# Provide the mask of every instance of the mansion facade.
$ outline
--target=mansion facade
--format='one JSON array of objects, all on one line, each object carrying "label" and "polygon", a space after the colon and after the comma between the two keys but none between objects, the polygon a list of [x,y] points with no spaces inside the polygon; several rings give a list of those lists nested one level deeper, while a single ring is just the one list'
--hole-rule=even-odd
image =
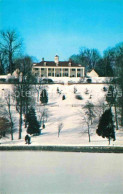
[{"label": "mansion facade", "polygon": [[75,63],[71,60],[67,61],[59,61],[59,57],[60,56],[56,55],[54,61],[45,61],[43,57],[42,60],[42,61],[38,63],[33,64],[33,69],[32,69],[34,74],[36,75],[34,76],[43,77],[81,77],[79,78],[84,77],[85,73],[85,67],[84,67],[80,64]]}]

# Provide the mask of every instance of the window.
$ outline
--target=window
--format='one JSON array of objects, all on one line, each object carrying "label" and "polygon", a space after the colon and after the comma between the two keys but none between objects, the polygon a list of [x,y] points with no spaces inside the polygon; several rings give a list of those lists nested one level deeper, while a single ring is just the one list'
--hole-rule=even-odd
[{"label": "window", "polygon": [[44,68],[41,68],[41,70],[44,70]]},{"label": "window", "polygon": [[48,76],[51,76],[51,73],[48,73]]},{"label": "window", "polygon": [[75,71],[75,69],[72,69],[72,71]]},{"label": "window", "polygon": [[80,71],[80,69],[77,69],[77,71]]}]

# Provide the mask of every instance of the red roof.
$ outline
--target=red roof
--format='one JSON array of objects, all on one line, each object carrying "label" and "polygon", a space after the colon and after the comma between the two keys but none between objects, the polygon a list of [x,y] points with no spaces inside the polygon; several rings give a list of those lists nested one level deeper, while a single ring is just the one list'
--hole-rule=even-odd
[{"label": "red roof", "polygon": [[70,67],[68,66],[75,67],[82,67],[82,65],[75,63],[72,61],[71,62],[71,66],[70,63],[69,65],[70,61],[59,61],[59,63],[57,64],[53,61],[42,61],[39,63],[35,63],[37,64],[33,67],[41,67],[39,66],[44,67],[44,66],[51,67],[58,67],[56,66],[61,67]]}]

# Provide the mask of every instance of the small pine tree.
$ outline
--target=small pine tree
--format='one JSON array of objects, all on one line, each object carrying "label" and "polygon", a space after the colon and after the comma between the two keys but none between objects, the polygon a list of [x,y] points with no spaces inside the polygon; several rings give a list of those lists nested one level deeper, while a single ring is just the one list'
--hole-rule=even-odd
[{"label": "small pine tree", "polygon": [[43,89],[40,96],[40,101],[43,103],[48,103],[48,95],[46,89]]},{"label": "small pine tree", "polygon": [[29,110],[29,112],[26,116],[26,117],[28,124],[27,133],[32,134],[39,134],[40,132],[40,125],[38,121],[37,122],[36,112],[35,114],[35,110],[32,106]]},{"label": "small pine tree", "polygon": [[116,140],[115,135],[115,128],[113,120],[113,116],[112,113],[111,108],[107,110],[102,114],[102,115],[99,121],[98,130],[97,128],[96,132],[98,135],[103,137],[104,139],[105,137],[108,138],[109,142],[109,146],[110,144],[111,137],[114,141]]}]

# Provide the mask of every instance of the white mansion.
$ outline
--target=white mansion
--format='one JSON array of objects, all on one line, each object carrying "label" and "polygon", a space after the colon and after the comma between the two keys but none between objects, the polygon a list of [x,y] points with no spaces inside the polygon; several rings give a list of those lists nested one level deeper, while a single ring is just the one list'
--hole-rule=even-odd
[{"label": "white mansion", "polygon": [[41,77],[84,77],[85,73],[85,69],[81,64],[77,64],[72,61],[73,60],[65,61],[59,61],[59,57],[57,54],[54,61],[45,61],[43,57],[42,60],[42,61],[38,63],[33,64],[33,72],[36,76]]}]

